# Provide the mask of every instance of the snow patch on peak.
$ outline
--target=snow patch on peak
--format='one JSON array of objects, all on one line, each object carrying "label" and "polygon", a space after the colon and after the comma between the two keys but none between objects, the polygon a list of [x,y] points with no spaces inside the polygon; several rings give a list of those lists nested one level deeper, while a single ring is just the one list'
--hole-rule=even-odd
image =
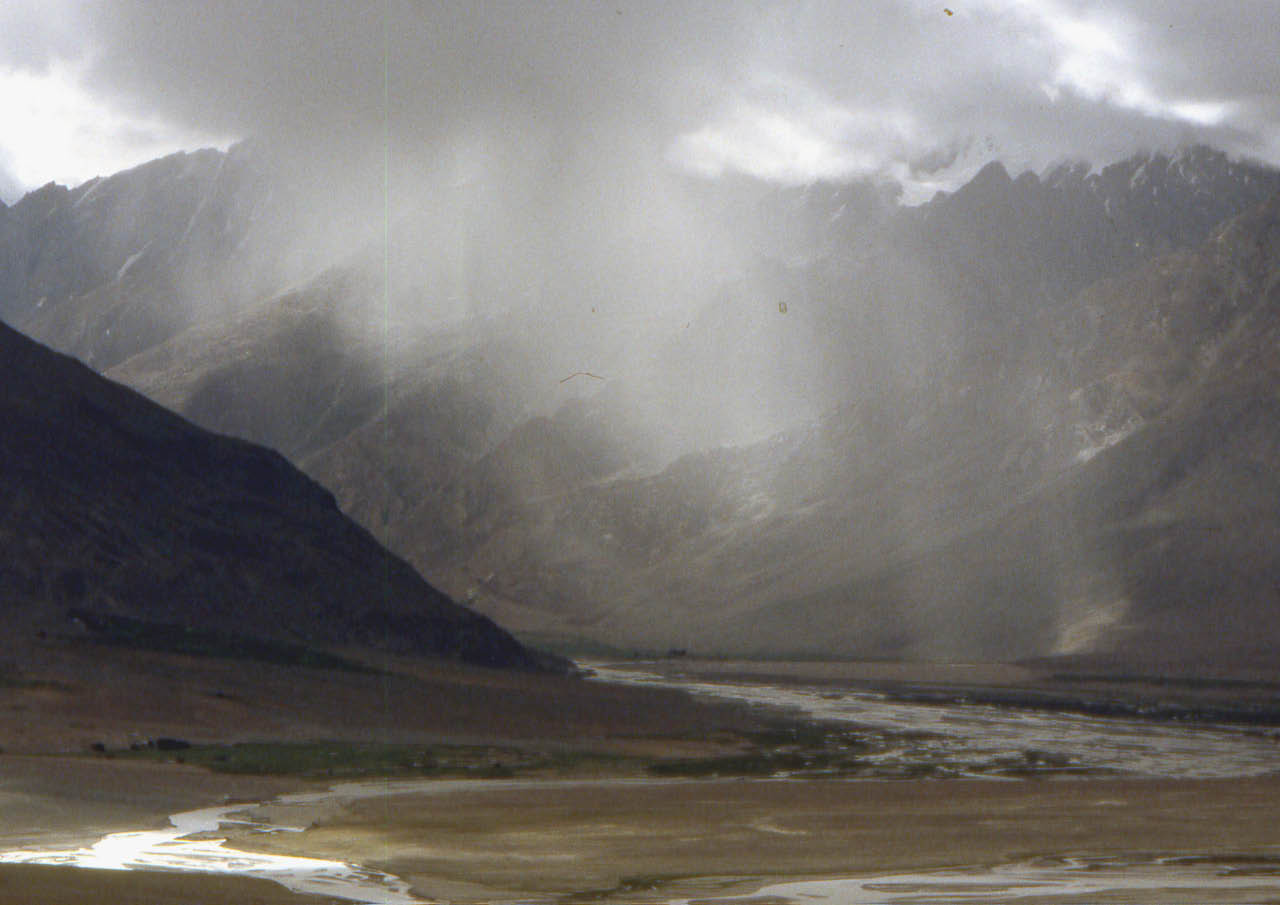
[{"label": "snow patch on peak", "polygon": [[1078,603],[1067,607],[1059,622],[1055,644],[1052,652],[1056,655],[1072,654],[1098,650],[1105,635],[1121,624],[1130,607],[1129,601],[1122,596],[1107,603],[1083,605]]},{"label": "snow patch on peak", "polygon": [[80,193],[79,196],[72,205],[73,210],[77,209],[97,193],[106,180],[100,177],[96,177],[81,185],[76,191]]},{"label": "snow patch on peak", "polygon": [[139,250],[128,258],[118,270],[115,277],[115,281],[118,282],[123,279],[134,265],[146,252],[154,242],[154,240],[148,242]]},{"label": "snow patch on peak", "polygon": [[1132,417],[1117,429],[1107,430],[1100,425],[1089,425],[1078,427],[1077,431],[1082,437],[1083,444],[1075,453],[1075,461],[1079,464],[1086,463],[1101,452],[1125,439],[1140,427],[1143,421],[1139,418]]},{"label": "snow patch on peak", "polygon": [[1149,177],[1148,168],[1150,161],[1144,161],[1134,172],[1129,181],[1129,187],[1131,190],[1136,189],[1149,181]]}]

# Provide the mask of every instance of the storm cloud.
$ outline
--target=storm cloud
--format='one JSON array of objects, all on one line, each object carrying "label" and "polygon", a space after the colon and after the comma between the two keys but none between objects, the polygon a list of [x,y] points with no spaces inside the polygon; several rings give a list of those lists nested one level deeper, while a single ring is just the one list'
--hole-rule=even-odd
[{"label": "storm cloud", "polygon": [[912,185],[920,173],[910,162],[963,145],[968,148],[920,188],[951,187],[993,157],[1036,169],[1062,157],[1102,160],[1137,149],[1208,140],[1232,152],[1280,161],[1280,117],[1275,92],[1280,70],[1268,42],[1280,24],[1280,9],[1265,4],[1088,3],[1059,0],[959,0],[951,9],[941,2],[677,3],[368,3],[312,2],[176,4],[137,1],[63,8],[58,22],[1,47],[12,65],[81,53],[90,61],[84,80],[106,103],[213,134],[262,137],[349,165],[387,152],[420,168],[423,153],[459,153],[459,141],[505,149],[523,160],[552,157],[555,166],[581,166],[587,158],[616,164],[641,155],[706,177],[736,171],[783,183],[879,174]]},{"label": "storm cloud", "polygon": [[[727,178],[755,193],[771,185],[868,179],[910,204],[957,187],[993,158],[1015,173],[1071,159],[1104,163],[1130,153],[1204,141],[1234,153],[1280,164],[1279,64],[1268,43],[1280,24],[1280,7],[1255,3],[1083,2],[1063,0],[876,0],[620,2],[335,2],[328,0],[60,3],[51,8],[8,4],[0,22],[0,73],[62,73],[113,117],[75,129],[84,147],[136,144],[137,161],[156,154],[166,135],[176,150],[198,135],[251,140],[257,157],[286,179],[302,206],[292,220],[318,268],[365,249],[388,259],[412,317],[431,324],[467,313],[533,312],[557,374],[613,367],[625,349],[632,369],[658,367],[649,338],[673,335],[733,283],[747,300],[768,295],[741,282],[752,265],[730,214],[709,208],[699,186]],[[14,153],[18,134],[0,141],[0,161],[41,159]],[[28,187],[46,178],[8,167]]]}]

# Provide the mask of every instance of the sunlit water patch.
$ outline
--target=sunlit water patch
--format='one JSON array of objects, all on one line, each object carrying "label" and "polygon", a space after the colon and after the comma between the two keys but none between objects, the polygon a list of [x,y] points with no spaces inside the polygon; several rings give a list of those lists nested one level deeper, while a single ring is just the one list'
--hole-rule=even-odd
[{"label": "sunlit water patch", "polygon": [[[407,884],[394,876],[345,862],[240,851],[227,846],[216,834],[223,826],[236,825],[257,832],[297,831],[302,828],[274,824],[246,816],[256,805],[237,804],[206,808],[173,815],[168,829],[110,834],[86,848],[0,852],[0,863],[54,865],[117,870],[151,870],[223,874],[272,880],[295,892],[332,896],[370,905],[418,905],[424,901],[411,895]],[[349,800],[400,791],[395,783],[349,784],[322,792],[280,797],[275,804],[296,805],[332,800]]]},{"label": "sunlit water patch", "polygon": [[886,749],[866,756],[868,761],[905,769],[928,766],[952,775],[979,775],[992,766],[1024,760],[1028,765],[1065,762],[1075,769],[1138,777],[1191,778],[1225,778],[1259,776],[1280,773],[1280,746],[1273,735],[1230,726],[1171,724],[1124,717],[1104,717],[976,704],[908,702],[871,691],[675,679],[636,670],[592,664],[595,678],[602,681],[679,688],[701,695],[752,704],[786,708],[815,719],[851,723],[885,732]]},{"label": "sunlit water patch", "polygon": [[[431,901],[415,897],[406,882],[393,875],[349,862],[241,851],[227,845],[227,840],[217,835],[223,827],[233,826],[251,833],[302,833],[325,808],[364,799],[405,795],[427,796],[444,794],[464,788],[481,788],[493,790],[579,788],[584,785],[651,785],[655,781],[622,778],[593,780],[549,780],[541,779],[471,780],[411,779],[345,783],[313,792],[281,796],[266,802],[215,806],[171,815],[168,829],[113,833],[86,847],[70,849],[38,848],[0,853],[0,864],[32,864],[116,870],[147,870],[222,874],[271,880],[292,891],[350,900],[361,905],[432,905]],[[271,814],[293,815],[299,826]],[[666,780],[665,785],[683,781]]]}]

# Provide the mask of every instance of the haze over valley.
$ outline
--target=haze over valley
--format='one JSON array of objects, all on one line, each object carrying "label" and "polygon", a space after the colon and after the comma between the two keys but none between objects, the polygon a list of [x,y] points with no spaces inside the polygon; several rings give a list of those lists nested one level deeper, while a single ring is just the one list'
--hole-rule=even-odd
[{"label": "haze over valley", "polygon": [[1269,449],[1268,374],[1276,171],[1202,146],[1013,176],[995,161],[954,192],[906,207],[870,181],[781,189],[740,182],[713,188],[674,178],[718,236],[739,236],[737,258],[683,291],[680,312],[640,316],[627,275],[604,268],[603,286],[548,290],[556,270],[522,291],[490,235],[461,242],[453,260],[413,262],[411,242],[437,214],[392,223],[385,257],[374,242],[292,282],[278,268],[290,255],[287,209],[248,146],[168,158],[69,190],[47,186],[5,212],[12,277],[6,319],[204,426],[277,448],[335,493],[343,509],[456,598],[535,638],[717,654],[992,659],[1082,653],[1172,664],[1224,657],[1266,659],[1272,646],[1275,560],[1267,474],[1245,465]]}]

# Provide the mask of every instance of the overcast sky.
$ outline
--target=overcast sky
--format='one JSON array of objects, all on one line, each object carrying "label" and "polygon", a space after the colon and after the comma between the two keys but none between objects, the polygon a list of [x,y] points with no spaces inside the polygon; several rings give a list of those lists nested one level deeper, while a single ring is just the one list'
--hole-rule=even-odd
[{"label": "overcast sky", "polygon": [[1137,150],[1205,140],[1231,152],[1280,163],[1280,2],[1016,0],[830,0],[826,2],[423,2],[189,0],[7,0],[0,9],[0,196],[7,200],[50,179],[70,185],[173,151],[261,136],[292,152],[314,152],[344,165],[376,167],[381,152],[439,161],[463,174],[477,160],[541,159],[561,174],[647,163],[708,177],[737,172],[787,184],[870,175],[901,181],[911,201],[958,183],[991,158],[1003,159],[1014,171],[1072,157],[1104,162]]}]

